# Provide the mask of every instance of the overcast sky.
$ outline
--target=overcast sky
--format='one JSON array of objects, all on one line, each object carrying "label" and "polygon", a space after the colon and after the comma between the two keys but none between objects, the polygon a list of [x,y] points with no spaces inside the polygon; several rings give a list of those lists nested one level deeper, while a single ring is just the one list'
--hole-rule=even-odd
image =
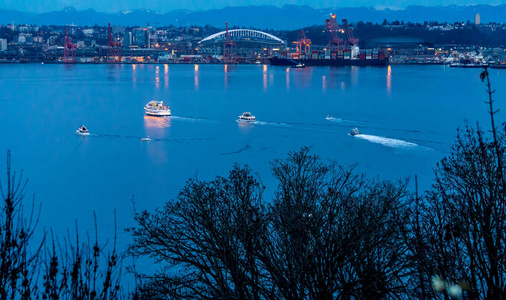
[{"label": "overcast sky", "polygon": [[91,8],[100,12],[116,12],[128,10],[144,8],[162,12],[166,12],[177,9],[194,10],[205,10],[230,6],[257,5],[272,5],[281,7],[286,4],[307,5],[315,8],[338,7],[352,7],[365,6],[380,9],[386,8],[401,9],[409,5],[423,5],[427,6],[448,5],[452,4],[461,5],[486,4],[496,5],[506,3],[506,0],[407,0],[386,0],[378,1],[356,0],[339,1],[321,0],[0,0],[0,9],[11,9],[29,12],[45,12],[57,10],[61,10],[66,7],[72,6],[79,10],[82,10]]}]

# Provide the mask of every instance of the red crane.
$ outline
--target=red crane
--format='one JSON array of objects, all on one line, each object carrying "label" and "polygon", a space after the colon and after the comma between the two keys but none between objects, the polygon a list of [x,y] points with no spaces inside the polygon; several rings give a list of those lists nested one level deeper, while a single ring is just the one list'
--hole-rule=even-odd
[{"label": "red crane", "polygon": [[223,46],[223,50],[224,62],[227,63],[235,63],[236,61],[236,44],[229,39],[228,24],[228,22],[226,22],[226,40]]},{"label": "red crane", "polygon": [[304,54],[309,53],[310,53],[310,51],[311,39],[307,38],[303,30],[300,30],[298,37],[298,40],[294,42],[296,45],[296,52],[300,54],[302,54],[302,53],[304,49]]},{"label": "red crane", "polygon": [[106,59],[107,63],[120,62],[121,62],[121,46],[122,46],[121,42],[113,40],[112,34],[111,31],[110,23],[108,23],[109,43],[108,41],[107,50],[107,57]]},{"label": "red crane", "polygon": [[77,45],[72,43],[70,38],[68,34],[68,30],[66,27],[66,35],[64,38],[64,63],[75,63],[76,61],[76,53]]},{"label": "red crane", "polygon": [[354,38],[352,31],[349,28],[348,22],[347,19],[343,19],[342,21],[345,32],[346,38],[345,44],[345,48],[350,48],[358,44],[358,39]]},{"label": "red crane", "polygon": [[328,48],[329,46],[329,50],[336,50],[340,48],[341,48],[343,40],[338,37],[339,26],[337,23],[336,18],[336,14],[330,14],[331,19],[326,19],[326,29],[328,30],[330,38]]}]

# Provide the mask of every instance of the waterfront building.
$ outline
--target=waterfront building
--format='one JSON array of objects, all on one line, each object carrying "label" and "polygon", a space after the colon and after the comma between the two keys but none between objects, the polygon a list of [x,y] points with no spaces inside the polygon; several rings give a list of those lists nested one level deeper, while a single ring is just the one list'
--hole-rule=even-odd
[{"label": "waterfront building", "polygon": [[58,36],[50,36],[47,40],[48,45],[53,45],[57,44],[58,38]]},{"label": "waterfront building", "polygon": [[92,36],[94,32],[94,29],[92,28],[88,28],[90,29],[84,29],[82,30],[83,34],[90,36]]},{"label": "waterfront building", "polygon": [[22,25],[18,26],[18,31],[21,33],[26,33],[30,32],[30,27],[26,25]]},{"label": "waterfront building", "polygon": [[7,39],[0,39],[0,51],[6,51],[7,49]]},{"label": "waterfront building", "polygon": [[128,31],[124,33],[124,41],[123,46],[126,47],[130,47],[133,43],[133,35],[131,31]]},{"label": "waterfront building", "polygon": [[480,25],[480,15],[478,14],[476,14],[474,18],[475,22],[475,25]]},{"label": "waterfront building", "polygon": [[149,35],[147,29],[143,28],[134,28],[132,31],[133,39],[133,43],[131,44],[141,47],[147,47],[149,42],[148,40]]},{"label": "waterfront building", "polygon": [[21,34],[19,35],[14,37],[14,42],[19,44],[23,44],[26,43],[26,36]]}]

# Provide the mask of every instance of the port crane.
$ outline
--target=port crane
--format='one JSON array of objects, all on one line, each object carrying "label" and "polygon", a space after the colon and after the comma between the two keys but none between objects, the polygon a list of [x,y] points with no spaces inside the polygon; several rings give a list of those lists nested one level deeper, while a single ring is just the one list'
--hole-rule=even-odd
[{"label": "port crane", "polygon": [[330,19],[326,19],[326,28],[329,33],[330,38],[329,41],[328,47],[330,51],[336,50],[341,48],[342,46],[343,41],[342,39],[338,37],[339,26],[336,19],[336,14],[330,14]]},{"label": "port crane", "polygon": [[346,38],[344,47],[346,48],[350,48],[358,44],[358,39],[354,38],[352,31],[349,29],[349,25],[347,19],[342,19],[343,28],[345,32]]},{"label": "port crane", "polygon": [[111,31],[111,27],[109,22],[108,25],[108,33],[109,41],[107,45],[107,55],[106,59],[107,63],[121,62],[121,46],[122,46],[121,42],[114,40]]},{"label": "port crane", "polygon": [[64,63],[75,63],[76,61],[76,53],[77,45],[72,43],[71,39],[68,34],[68,29],[66,28],[65,30],[66,34],[64,38]]},{"label": "port crane", "polygon": [[307,38],[304,31],[302,30],[299,31],[298,40],[294,42],[292,42],[296,44],[296,52],[300,54],[305,53],[303,54],[310,53],[310,51],[311,39]]},{"label": "port crane", "polygon": [[236,43],[232,42],[229,37],[228,24],[228,22],[225,22],[226,26],[226,41],[224,42],[223,49],[223,57],[224,63],[235,63],[236,61]]}]

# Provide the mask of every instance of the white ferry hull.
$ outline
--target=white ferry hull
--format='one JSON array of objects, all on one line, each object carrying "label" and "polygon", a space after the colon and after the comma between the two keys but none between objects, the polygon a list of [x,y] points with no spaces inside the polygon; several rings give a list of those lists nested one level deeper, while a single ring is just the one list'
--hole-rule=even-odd
[{"label": "white ferry hull", "polygon": [[171,114],[170,110],[149,110],[145,109],[145,113],[148,115],[153,116],[170,116]]}]

